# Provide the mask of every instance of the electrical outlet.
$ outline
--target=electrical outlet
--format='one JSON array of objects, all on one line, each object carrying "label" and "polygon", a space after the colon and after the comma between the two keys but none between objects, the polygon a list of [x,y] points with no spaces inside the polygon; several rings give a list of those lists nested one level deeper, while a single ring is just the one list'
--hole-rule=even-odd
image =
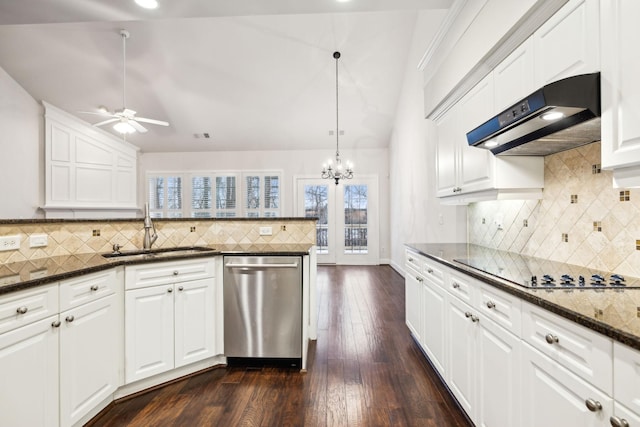
[{"label": "electrical outlet", "polygon": [[259,232],[260,235],[263,236],[268,236],[272,235],[272,227],[268,226],[270,227],[260,227]]},{"label": "electrical outlet", "polygon": [[45,234],[42,234],[38,235],[31,235],[29,239],[29,242],[30,248],[40,247],[44,247],[48,245],[48,236]]},{"label": "electrical outlet", "polygon": [[0,237],[0,251],[17,250],[20,248],[20,242],[21,238],[20,235],[11,235],[9,236],[4,236]]}]

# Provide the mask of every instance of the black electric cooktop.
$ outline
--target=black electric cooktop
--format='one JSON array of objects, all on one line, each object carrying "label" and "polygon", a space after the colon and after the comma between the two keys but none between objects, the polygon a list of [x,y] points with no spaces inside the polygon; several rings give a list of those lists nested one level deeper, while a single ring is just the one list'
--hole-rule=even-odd
[{"label": "black electric cooktop", "polygon": [[541,288],[554,289],[559,288],[570,289],[574,288],[579,289],[589,288],[594,289],[604,289],[611,288],[615,289],[640,288],[640,279],[569,264],[562,263],[499,250],[491,251],[485,250],[475,254],[470,252],[467,257],[454,259],[454,261],[496,277],[527,288]]}]

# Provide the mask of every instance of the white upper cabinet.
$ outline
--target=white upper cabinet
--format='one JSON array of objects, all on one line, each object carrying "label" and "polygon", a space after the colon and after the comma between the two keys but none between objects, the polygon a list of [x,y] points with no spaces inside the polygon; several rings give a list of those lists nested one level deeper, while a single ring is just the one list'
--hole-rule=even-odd
[{"label": "white upper cabinet", "polygon": [[531,93],[536,89],[534,82],[533,57],[532,40],[528,39],[515,50],[493,70],[495,86],[494,90],[495,96],[495,104],[497,112],[501,112],[519,101]]},{"label": "white upper cabinet", "polygon": [[637,22],[640,18],[640,3],[636,0],[605,0],[601,4],[602,56],[601,89],[602,93],[602,168],[614,169],[614,185],[621,187],[640,187],[640,105],[638,101],[640,97],[640,51],[637,45],[640,38],[640,26]]},{"label": "white upper cabinet", "polygon": [[539,87],[570,76],[600,71],[599,43],[600,39],[599,8],[599,0],[571,0],[538,29],[533,36],[534,54],[535,86]]},{"label": "white upper cabinet", "polygon": [[66,218],[117,217],[134,217],[137,209],[136,193],[137,169],[137,147],[120,140],[101,130],[95,129],[86,123],[44,102],[46,110],[45,115],[45,210],[48,217]]}]

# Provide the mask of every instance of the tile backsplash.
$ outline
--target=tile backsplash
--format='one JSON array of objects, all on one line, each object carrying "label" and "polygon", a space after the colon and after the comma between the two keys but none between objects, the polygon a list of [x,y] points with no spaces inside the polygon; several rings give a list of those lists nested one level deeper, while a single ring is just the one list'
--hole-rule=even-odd
[{"label": "tile backsplash", "polygon": [[595,143],[545,157],[545,186],[542,200],[532,201],[495,201],[470,204],[468,208],[468,242],[507,251],[633,276],[640,278],[640,189],[617,189],[612,187],[612,173],[600,168],[600,143]]},{"label": "tile backsplash", "polygon": [[[142,218],[137,220],[36,222],[0,224],[0,236],[17,235],[21,237],[20,250],[0,251],[0,263],[16,262],[53,256],[95,252],[102,253],[111,252],[114,243],[119,244],[123,250],[133,250],[142,248],[144,233]],[[303,243],[315,244],[316,236],[315,219],[288,219],[284,218],[275,220],[196,220],[164,221],[160,219],[154,221],[159,238],[154,244],[154,248],[182,246],[209,246],[219,244],[264,244]],[[29,248],[29,238],[33,235],[47,235],[47,247]],[[260,227],[271,227],[272,235],[260,235]]]}]

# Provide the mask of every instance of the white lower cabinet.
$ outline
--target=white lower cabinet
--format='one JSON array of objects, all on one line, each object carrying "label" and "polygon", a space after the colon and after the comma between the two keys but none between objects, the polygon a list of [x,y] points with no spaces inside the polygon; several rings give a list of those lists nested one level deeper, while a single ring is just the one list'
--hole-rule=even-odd
[{"label": "white lower cabinet", "polygon": [[0,335],[0,367],[2,374],[0,385],[0,425],[16,427],[57,426],[59,421],[59,408],[58,404],[59,388],[59,371],[58,367],[59,353],[58,331],[52,324],[58,321],[58,316],[54,315]]},{"label": "white lower cabinet", "polygon": [[421,344],[432,363],[442,377],[446,374],[445,367],[447,366],[446,355],[448,342],[447,337],[446,320],[447,312],[448,294],[443,288],[428,277],[423,281],[422,307],[424,314],[424,327]]},{"label": "white lower cabinet", "polygon": [[[613,378],[614,396],[616,400],[616,404],[614,408],[614,418],[610,424],[615,427],[626,427],[627,425],[633,427],[640,427],[640,389],[638,381],[640,377],[640,351],[631,348],[616,341],[613,348],[614,355],[613,364]],[[625,420],[628,424],[623,424]]]},{"label": "white lower cabinet", "polygon": [[476,348],[477,334],[476,321],[471,319],[471,307],[456,298],[449,298],[447,323],[449,340],[448,351],[447,382],[450,389],[466,413],[475,421],[476,404],[477,358]]},{"label": "white lower cabinet", "polygon": [[640,414],[634,412],[624,406],[616,401],[614,404],[614,412],[609,420],[611,427],[635,427],[640,426]]},{"label": "white lower cabinet", "polygon": [[[126,355],[125,378],[127,384],[179,367],[214,356],[221,352],[216,347],[216,282],[214,277],[183,281],[179,280],[181,262],[168,264],[172,268],[164,268],[168,272],[165,278],[157,277],[155,286],[139,288],[137,283],[126,283],[128,289],[125,293],[125,351]],[[131,267],[126,277],[144,277],[143,269],[152,269],[153,265]],[[215,267],[207,270],[213,272]]]},{"label": "white lower cabinet", "polygon": [[613,401],[611,397],[572,373],[528,344],[524,343],[523,348],[522,421],[522,427],[560,426],[567,427],[601,427],[606,425],[610,422],[609,418],[613,413]]},{"label": "white lower cabinet", "polygon": [[408,270],[407,272],[405,284],[405,306],[406,314],[405,318],[407,326],[415,339],[419,342],[423,339],[423,323],[422,314],[423,310],[422,303],[422,288],[423,280],[422,276],[415,273],[414,271]]}]

